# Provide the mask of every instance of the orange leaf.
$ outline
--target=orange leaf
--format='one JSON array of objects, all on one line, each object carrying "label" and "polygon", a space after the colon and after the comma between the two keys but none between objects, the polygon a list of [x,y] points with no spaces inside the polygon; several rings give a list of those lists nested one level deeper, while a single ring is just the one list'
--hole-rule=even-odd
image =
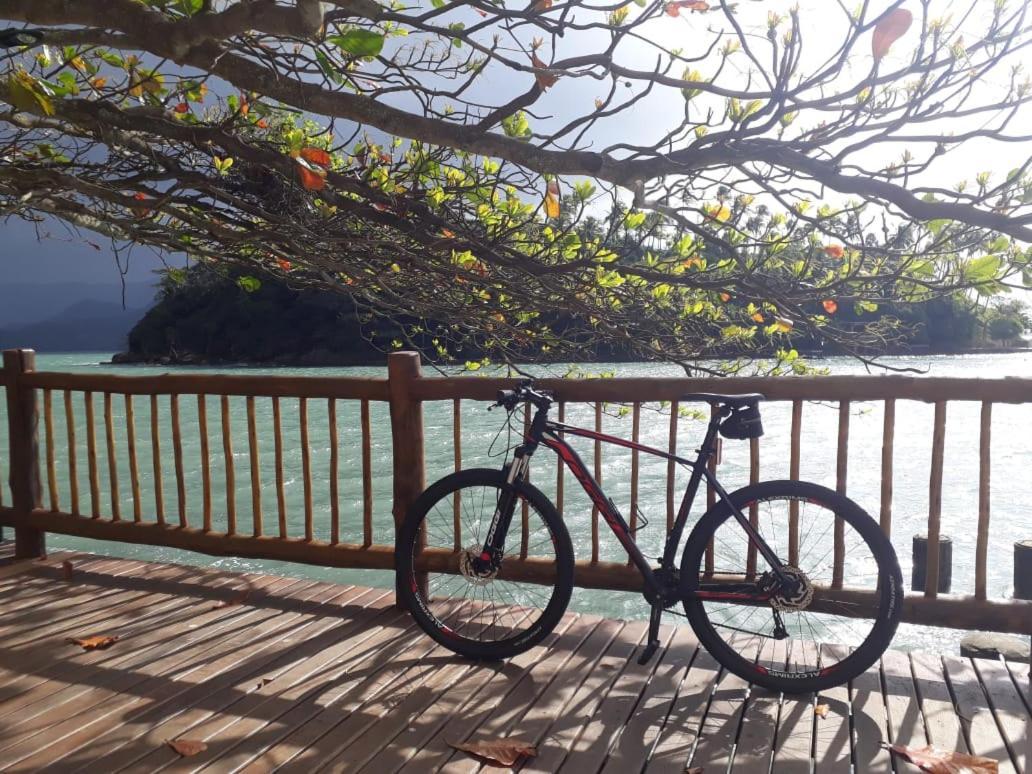
[{"label": "orange leaf", "polygon": [[[134,206],[130,208],[137,218],[146,218],[151,212],[150,208]],[[149,197],[142,192],[135,192],[132,198],[137,201],[148,201]]]},{"label": "orange leaf", "polygon": [[101,650],[106,649],[119,640],[118,636],[95,635],[84,638],[66,638],[68,643],[80,646],[84,651]]},{"label": "orange leaf", "polygon": [[844,248],[840,245],[829,245],[824,248],[825,254],[835,259],[841,259],[844,255]]},{"label": "orange leaf", "polygon": [[550,10],[553,4],[553,0],[535,0],[532,6],[532,10],[540,12]]},{"label": "orange leaf", "polygon": [[325,173],[321,174],[301,164],[298,164],[298,172],[302,186],[307,190],[314,191],[322,190],[326,186]]},{"label": "orange leaf", "polygon": [[673,17],[678,17],[681,9],[697,12],[705,12],[711,9],[709,4],[703,0],[678,0],[666,3],[665,10],[667,14]]},{"label": "orange leaf", "polygon": [[203,741],[187,739],[184,739],[170,740],[166,742],[175,752],[184,757],[191,757],[207,750],[207,746]]},{"label": "orange leaf", "polygon": [[597,110],[601,110],[604,107],[605,103],[603,99],[597,98],[593,101]]},{"label": "orange leaf", "polygon": [[547,217],[552,218],[558,218],[560,215],[560,191],[558,182],[553,180],[548,182],[546,195],[544,201],[545,209]]},{"label": "orange leaf", "polygon": [[448,238],[455,238],[455,233],[451,230],[446,228],[442,228],[441,232],[441,236]]},{"label": "orange leaf", "polygon": [[279,268],[284,271],[290,271],[292,267],[292,263],[286,259],[278,258],[277,257],[276,262]]},{"label": "orange leaf", "polygon": [[306,161],[324,167],[328,167],[331,162],[330,154],[325,150],[313,147],[305,147],[300,152],[300,156]]},{"label": "orange leaf", "polygon": [[478,8],[474,8],[474,9],[481,17],[486,18],[488,15],[488,13]]},{"label": "orange leaf", "polygon": [[831,707],[827,704],[819,704],[815,706],[814,714],[822,718],[826,718],[828,715]]},{"label": "orange leaf", "polygon": [[907,32],[913,21],[913,16],[910,11],[902,8],[898,8],[880,18],[875,27],[872,39],[872,52],[875,60],[879,61],[887,54],[894,42]]},{"label": "orange leaf", "polygon": [[725,292],[721,292],[720,297],[721,301],[725,302],[725,303],[731,300],[731,295]]},{"label": "orange leaf", "polygon": [[[535,78],[538,86],[543,92],[555,84],[559,77],[549,73],[535,73]],[[547,65],[533,52],[531,58],[532,64],[535,68],[546,69]]]},{"label": "orange leaf", "polygon": [[73,565],[71,561],[66,560],[62,562],[62,567],[63,577],[65,581],[71,581],[73,577]]},{"label": "orange leaf", "polygon": [[190,111],[190,107],[188,103],[184,102],[179,102],[174,108],[174,112],[178,114],[184,114]]},{"label": "orange leaf", "polygon": [[256,122],[256,126],[261,129],[266,129],[269,125],[267,120],[263,118],[264,119],[260,119]]},{"label": "orange leaf", "polygon": [[835,314],[838,308],[838,305],[836,301],[832,299],[826,299],[822,301],[822,305],[825,311],[829,314]]},{"label": "orange leaf", "polygon": [[522,759],[537,756],[537,751],[535,746],[521,739],[499,738],[461,743],[447,742],[452,748],[466,752],[500,766],[512,766]]},{"label": "orange leaf", "polygon": [[761,312],[757,312],[751,315],[752,320],[758,323],[764,323],[764,318]]},{"label": "orange leaf", "polygon": [[994,759],[938,749],[932,746],[916,748],[903,745],[890,745],[887,749],[917,766],[920,770],[934,774],[998,774],[998,761]]},{"label": "orange leaf", "polygon": [[245,95],[241,95],[239,105],[239,111],[242,116],[247,116],[249,112],[249,103]]},{"label": "orange leaf", "polygon": [[103,88],[106,84],[106,77],[95,77],[90,81],[91,85],[94,89],[99,89]]}]

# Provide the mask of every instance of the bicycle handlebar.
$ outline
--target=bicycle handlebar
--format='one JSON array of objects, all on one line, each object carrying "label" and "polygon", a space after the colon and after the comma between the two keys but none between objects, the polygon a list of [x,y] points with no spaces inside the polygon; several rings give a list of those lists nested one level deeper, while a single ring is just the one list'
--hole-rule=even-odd
[{"label": "bicycle handlebar", "polygon": [[551,394],[533,389],[529,380],[520,384],[516,389],[508,390],[498,390],[495,406],[503,407],[510,412],[521,402],[529,402],[539,408],[548,408],[553,400]]}]

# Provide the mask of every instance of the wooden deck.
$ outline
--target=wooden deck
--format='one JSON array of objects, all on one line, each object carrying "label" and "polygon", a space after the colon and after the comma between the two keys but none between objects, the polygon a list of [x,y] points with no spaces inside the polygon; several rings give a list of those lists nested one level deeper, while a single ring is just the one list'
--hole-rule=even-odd
[{"label": "wooden deck", "polygon": [[[58,771],[252,771],[473,772],[481,765],[446,742],[498,736],[517,736],[537,743],[540,755],[523,766],[526,771],[683,772],[688,764],[708,772],[892,772],[893,763],[881,745],[884,740],[968,751],[1000,759],[1000,772],[1026,772],[1030,721],[1027,665],[894,651],[862,679],[819,697],[787,698],[757,690],[722,672],[685,627],[665,627],[661,655],[642,668],[633,657],[645,634],[645,624],[568,613],[551,643],[502,665],[476,665],[453,657],[416,631],[385,590],[87,556],[54,553],[47,561],[13,563],[0,552],[0,771]],[[65,639],[98,634],[120,637],[106,650],[85,652]],[[205,741],[207,751],[182,759],[165,742],[183,738]],[[817,703],[831,705],[825,719],[814,714]],[[72,561],[71,580],[65,578],[64,560]],[[897,761],[899,772],[917,769]]]}]

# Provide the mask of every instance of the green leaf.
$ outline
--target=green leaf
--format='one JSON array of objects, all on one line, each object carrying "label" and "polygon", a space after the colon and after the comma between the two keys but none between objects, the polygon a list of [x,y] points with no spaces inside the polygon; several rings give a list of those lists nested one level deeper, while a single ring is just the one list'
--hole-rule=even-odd
[{"label": "green leaf", "polygon": [[345,52],[356,57],[369,57],[378,55],[382,51],[385,38],[383,34],[368,30],[355,28],[339,35],[328,36],[327,40],[340,48]]},{"label": "green leaf", "polygon": [[237,279],[237,285],[247,293],[252,293],[258,290],[261,286],[260,280],[252,276],[242,276]]},{"label": "green leaf", "polygon": [[978,284],[993,281],[1000,270],[1002,262],[1000,257],[995,255],[987,255],[972,260],[966,264],[963,269],[963,278],[969,282]]}]

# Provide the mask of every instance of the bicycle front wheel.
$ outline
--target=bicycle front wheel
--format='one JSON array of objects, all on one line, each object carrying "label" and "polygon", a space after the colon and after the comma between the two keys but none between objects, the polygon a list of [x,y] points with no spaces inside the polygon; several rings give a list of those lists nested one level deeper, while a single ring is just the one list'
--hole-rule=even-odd
[{"label": "bicycle front wheel", "polygon": [[[418,624],[427,634],[452,651],[471,658],[490,659],[508,658],[529,649],[545,638],[560,620],[572,594],[574,562],[571,540],[554,505],[537,489],[526,483],[509,484],[501,471],[489,469],[470,469],[449,475],[429,487],[412,506],[397,540],[396,553],[399,593]],[[515,494],[515,508],[498,569],[479,573],[473,558],[480,556],[496,509],[506,493]]]},{"label": "bicycle front wheel", "polygon": [[793,582],[792,593],[776,590],[777,581],[726,503],[719,502],[703,516],[690,535],[684,551],[681,574],[686,613],[702,644],[728,669],[747,680],[776,691],[805,694],[847,682],[870,667],[888,647],[899,622],[903,592],[901,573],[893,547],[877,523],[853,501],[823,486],[797,481],[771,481],[739,489],[729,496],[780,560]]}]

